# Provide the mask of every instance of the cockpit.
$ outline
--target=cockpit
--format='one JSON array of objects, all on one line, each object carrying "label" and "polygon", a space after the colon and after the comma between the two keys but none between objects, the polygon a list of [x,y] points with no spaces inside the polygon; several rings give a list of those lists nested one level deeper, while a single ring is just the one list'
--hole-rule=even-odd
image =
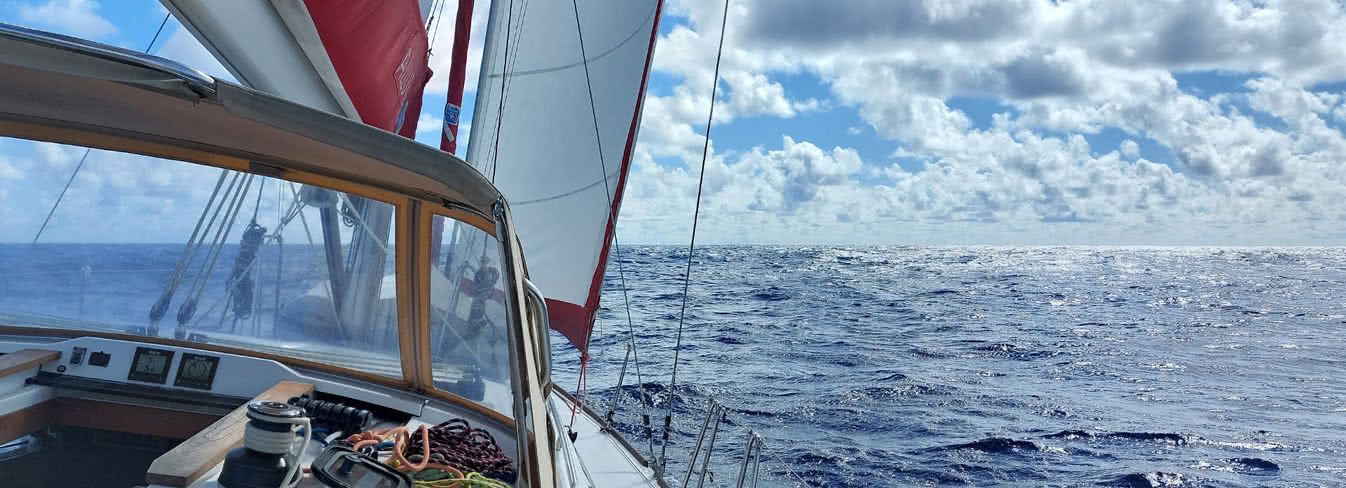
[{"label": "cockpit", "polygon": [[[341,443],[353,451],[425,443],[421,458],[393,462],[422,464],[467,455],[484,483],[550,486],[552,433],[547,428],[548,349],[545,302],[530,284],[505,202],[482,176],[457,158],[388,133],[126,51],[5,25],[0,37],[0,173],[0,219],[7,234],[0,247],[0,474],[6,486],[219,486],[222,477],[246,487],[237,449],[293,454],[289,466],[312,466],[318,473],[286,475],[300,486],[335,486],[321,476],[346,476],[350,486],[387,486],[377,469],[323,447]],[[457,435],[477,447],[460,452],[431,444]],[[267,434],[272,425],[284,425],[284,435]]]}]

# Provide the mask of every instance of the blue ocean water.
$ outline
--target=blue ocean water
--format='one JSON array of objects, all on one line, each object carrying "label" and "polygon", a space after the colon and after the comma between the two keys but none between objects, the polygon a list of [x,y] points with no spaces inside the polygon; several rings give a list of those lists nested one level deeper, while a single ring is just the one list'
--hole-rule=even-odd
[{"label": "blue ocean water", "polygon": [[[734,486],[748,428],[766,436],[761,486],[968,486],[1281,487],[1346,486],[1346,248],[869,247],[709,247],[696,250],[677,388],[668,389],[687,249],[675,247],[629,247],[621,251],[644,389],[653,396],[656,428],[671,401],[676,432],[668,449],[670,478],[681,479],[710,397],[730,408],[712,460],[713,486]],[[600,325],[592,340],[589,404],[602,413],[617,399],[620,427],[643,453],[650,450],[640,427],[639,384],[632,363],[621,391],[615,389],[628,332],[617,266],[609,266]],[[575,351],[557,347],[557,382],[573,390],[578,363]]]},{"label": "blue ocean water", "polygon": [[[679,247],[639,246],[620,249],[640,365],[630,363],[623,388],[615,389],[629,332],[617,262],[609,264],[599,323],[591,347],[588,405],[603,414],[615,403],[618,426],[643,454],[651,449],[641,427],[641,391],[651,396],[655,452],[664,449],[658,431],[666,406],[673,405],[673,434],[667,448],[670,480],[680,480],[710,397],[730,409],[716,442],[708,486],[733,486],[748,428],[766,437],[759,486],[961,486],[1282,487],[1346,486],[1346,248],[860,247],[703,247],[695,255],[677,387],[669,387],[687,249]],[[37,313],[59,307],[69,315],[98,314],[140,322],[169,277],[182,248],[169,245],[0,245],[0,310]],[[319,252],[287,246],[284,276],[296,290],[323,265]],[[577,354],[554,335],[557,383],[573,390],[579,363]],[[221,288],[236,249],[230,246],[207,287]],[[262,273],[269,277],[277,255],[263,254]]]}]

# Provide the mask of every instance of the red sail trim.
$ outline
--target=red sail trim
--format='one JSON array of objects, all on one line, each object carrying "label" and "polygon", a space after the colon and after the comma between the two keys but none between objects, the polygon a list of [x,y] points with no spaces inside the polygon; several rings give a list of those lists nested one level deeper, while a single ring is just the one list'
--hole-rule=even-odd
[{"label": "red sail trim", "polygon": [[609,252],[613,239],[615,228],[641,118],[640,117],[650,72],[653,51],[658,34],[659,21],[664,0],[659,0],[657,4],[643,72],[634,112],[625,145],[620,172],[606,226],[603,244],[589,289],[589,295],[583,307],[560,301],[548,300],[548,306],[550,326],[564,335],[579,349],[582,355],[587,353],[588,339],[591,334],[601,292],[601,287]]},{"label": "red sail trim", "polygon": [[593,313],[580,305],[553,299],[547,297],[546,302],[550,327],[563,335],[579,349],[584,350],[584,346],[587,342],[589,328],[583,325],[592,322]]},{"label": "red sail trim", "polygon": [[345,91],[365,124],[414,138],[424,87],[429,80],[428,55],[428,40],[416,1],[354,0],[326,1],[306,0],[305,5],[327,53]]}]

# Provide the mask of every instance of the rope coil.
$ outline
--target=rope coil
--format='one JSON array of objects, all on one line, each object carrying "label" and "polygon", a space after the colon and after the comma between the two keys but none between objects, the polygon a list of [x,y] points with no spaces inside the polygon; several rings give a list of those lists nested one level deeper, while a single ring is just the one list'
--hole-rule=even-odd
[{"label": "rope coil", "polygon": [[267,229],[257,224],[254,218],[242,235],[239,249],[229,281],[235,284],[231,291],[233,302],[233,311],[236,319],[245,319],[251,316],[254,296],[253,292],[254,284],[252,276],[253,263],[263,242]]},{"label": "rope coil", "polygon": [[465,419],[455,418],[435,426],[421,425],[414,433],[404,427],[368,431],[352,435],[344,441],[356,451],[369,452],[376,457],[378,452],[387,450],[391,452],[385,463],[401,471],[413,473],[417,486],[432,487],[466,486],[481,487],[507,487],[517,476],[512,461],[501,449],[489,431],[472,427]]}]

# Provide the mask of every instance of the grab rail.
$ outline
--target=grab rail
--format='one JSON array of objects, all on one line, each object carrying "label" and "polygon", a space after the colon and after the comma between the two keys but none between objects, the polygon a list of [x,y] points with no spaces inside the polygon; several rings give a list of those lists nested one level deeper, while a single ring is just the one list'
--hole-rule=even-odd
[{"label": "grab rail", "polygon": [[539,367],[539,380],[545,384],[550,382],[551,362],[551,347],[549,317],[545,297],[531,280],[524,278],[524,283],[527,294],[536,302],[540,316],[539,321],[542,326],[537,333],[538,341],[537,350],[540,355],[546,355],[538,359]]},{"label": "grab rail", "polygon": [[726,409],[713,398],[709,400],[707,417],[699,434],[688,464],[688,468],[682,483],[683,488],[689,486],[690,479],[696,467],[707,430],[711,431],[709,442],[706,448],[706,453],[700,473],[698,488],[704,485],[706,475],[709,470],[709,465],[720,423],[726,417]]},{"label": "grab rail", "polygon": [[750,430],[748,434],[748,439],[743,461],[736,485],[737,488],[743,488],[746,478],[748,466],[751,461],[753,467],[751,488],[756,488],[758,479],[760,456],[764,443],[763,438],[755,432]]}]

